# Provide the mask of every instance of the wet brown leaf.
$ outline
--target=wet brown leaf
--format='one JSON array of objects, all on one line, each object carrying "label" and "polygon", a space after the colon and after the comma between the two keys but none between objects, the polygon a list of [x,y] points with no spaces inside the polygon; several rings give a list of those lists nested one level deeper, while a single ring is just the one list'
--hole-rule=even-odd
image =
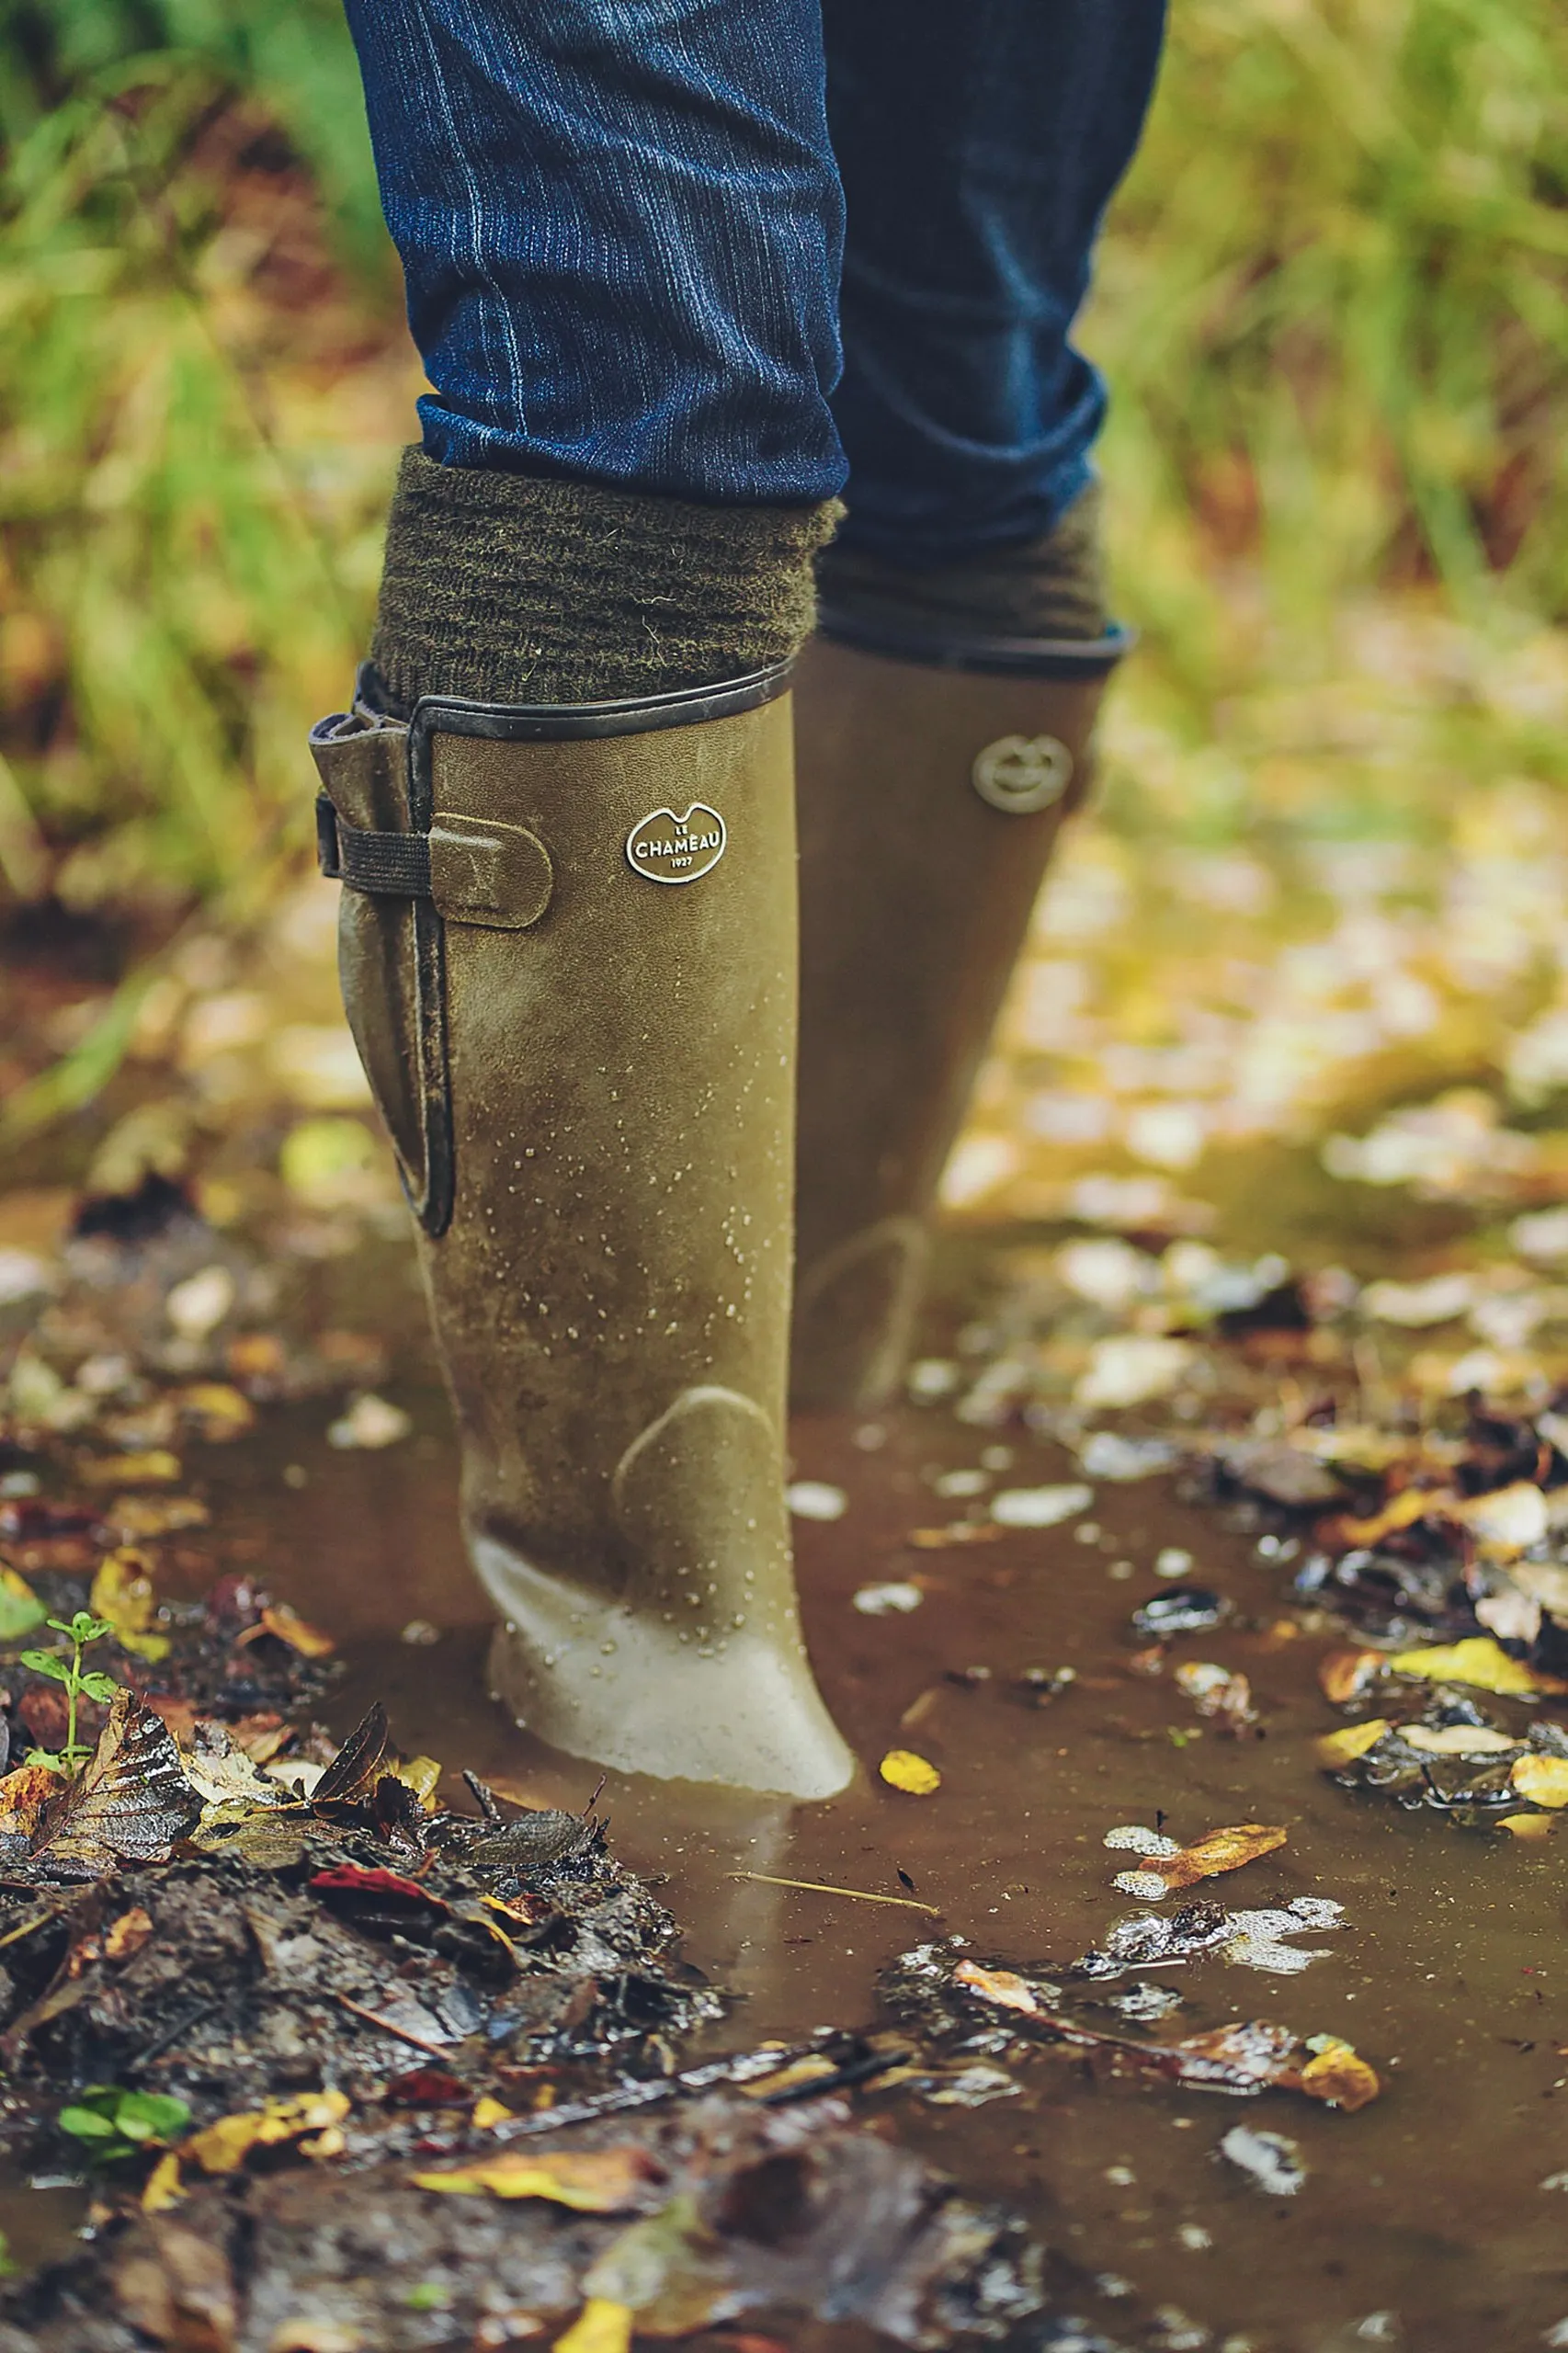
[{"label": "wet brown leaf", "polygon": [[314,1804],[348,1801],[368,1791],[386,1766],[391,1737],[385,1708],[377,1700],[347,1737],[337,1754],[323,1773],[311,1794]]},{"label": "wet brown leaf", "polygon": [[1138,1876],[1148,1874],[1163,1880],[1167,1892],[1175,1892],[1238,1869],[1288,1843],[1287,1829],[1256,1824],[1243,1824],[1217,1829],[1172,1856],[1149,1855],[1139,1857]]},{"label": "wet brown leaf", "polygon": [[200,1801],[186,1776],[174,1740],[157,1715],[131,1691],[118,1692],[94,1754],[80,1776],[47,1813],[32,1859],[34,1870],[52,1877],[91,1880],[110,1871],[120,1859],[167,1861],[174,1842],[190,1828],[200,1812]]},{"label": "wet brown leaf", "polygon": [[1318,1666],[1318,1679],[1325,1696],[1336,1705],[1346,1704],[1358,1697],[1375,1681],[1384,1664],[1383,1654],[1363,1648],[1353,1650],[1336,1650],[1327,1654]]},{"label": "wet brown leaf", "polygon": [[237,2303],[233,2277],[222,2247],[176,2223],[156,2223],[120,2258],[112,2278],[119,2313],[143,2336],[176,2353],[233,2353],[236,2344]]}]

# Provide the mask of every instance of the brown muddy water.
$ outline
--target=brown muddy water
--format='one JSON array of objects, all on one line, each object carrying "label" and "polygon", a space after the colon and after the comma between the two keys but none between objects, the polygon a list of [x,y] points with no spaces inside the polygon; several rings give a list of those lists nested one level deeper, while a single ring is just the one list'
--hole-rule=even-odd
[{"label": "brown muddy water", "polygon": [[[810,1643],[830,1706],[862,1759],[862,1779],[838,1801],[805,1808],[612,1776],[601,1800],[621,1858],[663,1884],[693,1960],[744,1998],[715,2039],[725,2046],[873,2018],[876,1972],[928,1936],[963,1935],[978,1959],[1011,1965],[1071,1961],[1134,1906],[1109,1883],[1131,1859],[1102,1845],[1112,1825],[1158,1823],[1182,1840],[1238,1820],[1287,1825],[1290,1843],[1212,1892],[1237,1907],[1326,1895],[1346,1906],[1340,1928],[1300,1939],[1330,1954],[1290,1977],[1233,1967],[1218,1957],[1138,1972],[1183,1992],[1182,2033],[1253,2016],[1351,2040],[1383,2078],[1383,2097],[1352,2116],[1278,2093],[1255,2100],[1093,2082],[1075,2060],[1040,2054],[1017,2070],[1022,2091],[976,2110],[937,2110],[901,2097],[867,2103],[970,2188],[1015,2204],[1105,2291],[1092,2304],[1135,2342],[1236,2353],[1351,2353],[1368,2344],[1438,2353],[1568,2344],[1568,1969],[1561,1847],[1471,1833],[1341,1790],[1321,1774],[1311,1743],[1334,1722],[1314,1677],[1331,1633],[1301,1631],[1290,1613],[1290,1570],[1261,1519],[1183,1504],[1165,1478],[1098,1490],[1089,1520],[940,1553],[908,1549],[908,1531],[962,1512],[932,1492],[941,1472],[983,1469],[1007,1486],[1076,1477],[1064,1455],[1022,1432],[967,1427],[944,1407],[902,1404],[869,1420],[803,1419],[793,1429],[795,1475],[841,1487],[848,1506],[836,1522],[797,1521],[800,1575]],[[318,1407],[269,1414],[256,1438],[204,1459],[222,1552],[254,1560],[273,1589],[337,1636],[350,1670],[330,1710],[339,1731],[381,1695],[400,1745],[521,1781],[540,1803],[583,1804],[597,1776],[515,1731],[483,1695],[484,1610],[455,1536],[455,1450],[399,1277],[380,1292],[409,1375],[391,1392],[415,1415],[415,1437],[381,1454],[332,1453]],[[1238,1617],[1176,1651],[1245,1671],[1264,1712],[1265,1737],[1220,1739],[1165,1678],[1131,1671],[1130,1612],[1161,1589],[1153,1559],[1173,1545],[1193,1554],[1192,1578],[1230,1597]],[[1291,2136],[1309,2171],[1299,2195],[1269,2198],[1216,2153],[1235,2123]],[[913,1746],[941,1768],[940,1790],[921,1800],[882,1786],[875,1763],[890,1745]],[[856,1588],[881,1579],[918,1580],[925,1599],[912,1614],[868,1618],[852,1606]],[[1076,1682],[1044,1708],[1018,1686],[1025,1669],[1071,1666]],[[767,1884],[769,1877],[819,1881],[931,1906],[937,1913]],[[438,1639],[403,1639],[421,1620]]]}]

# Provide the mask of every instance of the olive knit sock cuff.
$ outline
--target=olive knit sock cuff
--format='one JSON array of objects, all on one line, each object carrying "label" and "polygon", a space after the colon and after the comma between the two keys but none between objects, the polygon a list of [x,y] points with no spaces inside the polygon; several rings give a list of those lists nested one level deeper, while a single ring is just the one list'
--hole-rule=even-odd
[{"label": "olive knit sock cuff", "polygon": [[811,506],[708,506],[573,481],[441,466],[415,448],[404,450],[392,507],[371,659],[389,703],[408,709],[424,693],[499,703],[553,703],[634,698],[733,679],[792,656],[813,625],[812,557],[831,536],[840,511],[835,502]]},{"label": "olive knit sock cuff", "polygon": [[1109,626],[1099,528],[1101,488],[1094,482],[1080,494],[1050,532],[1022,544],[994,550],[960,563],[917,570],[901,567],[841,542],[827,549],[817,565],[823,602],[867,625],[881,624],[902,638],[926,636],[950,645],[983,637],[1082,642],[1100,639]]}]

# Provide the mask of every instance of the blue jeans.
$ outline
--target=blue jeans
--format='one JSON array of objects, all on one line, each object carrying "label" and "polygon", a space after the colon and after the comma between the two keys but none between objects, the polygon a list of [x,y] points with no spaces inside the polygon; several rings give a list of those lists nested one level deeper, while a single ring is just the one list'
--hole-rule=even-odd
[{"label": "blue jeans", "polygon": [[555,474],[704,502],[778,505],[848,495],[847,540],[905,565],[948,563],[1045,531],[1084,487],[1106,400],[1100,377],[1069,341],[1101,216],[1139,138],[1159,55],[1163,0],[348,0],[388,222],[403,261],[411,326],[434,390],[420,402],[426,452],[441,463]]}]

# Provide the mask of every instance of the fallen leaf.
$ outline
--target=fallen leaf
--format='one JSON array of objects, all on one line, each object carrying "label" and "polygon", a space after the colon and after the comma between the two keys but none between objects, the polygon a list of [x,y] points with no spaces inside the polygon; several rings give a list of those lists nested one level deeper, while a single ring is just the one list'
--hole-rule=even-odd
[{"label": "fallen leaf", "polygon": [[1422,1753],[1449,1756],[1494,1756],[1515,1751],[1523,1744],[1506,1734],[1483,1726],[1455,1725],[1436,1727],[1412,1724],[1400,1727],[1400,1737],[1410,1746]]},{"label": "fallen leaf", "polygon": [[501,2124],[513,2120],[515,2112],[502,2102],[485,2094],[475,2102],[470,2120],[474,2129],[484,2131],[492,2131]]},{"label": "fallen leaf", "polygon": [[906,1793],[925,1796],[933,1792],[940,1786],[941,1776],[937,1769],[926,1759],[909,1750],[894,1749],[884,1755],[879,1767],[880,1777],[889,1785]]},{"label": "fallen leaf", "polygon": [[233,1741],[227,1727],[204,1716],[192,1722],[188,1745],[182,1748],[182,1763],[188,1779],[200,1794],[209,1811],[202,1826],[207,1827],[212,1808],[239,1808],[243,1813],[289,1804],[288,1794],[272,1777],[261,1774],[253,1757]]},{"label": "fallen leaf", "polygon": [[627,2145],[591,2152],[552,2152],[547,2156],[518,2149],[507,2150],[450,2170],[415,2174],[410,2179],[420,2188],[466,2195],[488,2193],[503,2200],[541,2199],[579,2211],[611,2214],[631,2212],[646,2204],[650,2183],[662,2178],[658,2166],[642,2147]]},{"label": "fallen leaf", "polygon": [[170,1392],[170,1400],[193,1435],[206,1443],[225,1444],[245,1434],[256,1425],[256,1407],[237,1388],[221,1382],[198,1382]]},{"label": "fallen leaf", "polygon": [[424,1812],[433,1814],[437,1809],[437,1788],[443,1768],[437,1760],[427,1756],[420,1756],[391,1768],[392,1776],[413,1791]]},{"label": "fallen leaf", "polygon": [[[1178,1891],[1207,1879],[1233,1871],[1286,1844],[1288,1830],[1256,1824],[1244,1824],[1220,1828],[1172,1855],[1147,1854],[1141,1871],[1119,1874],[1114,1883],[1124,1892],[1142,1895]],[[1131,1882],[1157,1881],[1157,1889]]]},{"label": "fallen leaf", "polygon": [[1314,1745],[1319,1762],[1329,1769],[1335,1769],[1354,1760],[1374,1746],[1390,1728],[1390,1719],[1376,1716],[1320,1737]]},{"label": "fallen leaf", "polygon": [[1498,1825],[1511,1833],[1516,1838],[1530,1842],[1538,1842],[1550,1837],[1553,1823],[1550,1814],[1542,1813],[1513,1813],[1500,1817]]},{"label": "fallen leaf", "polygon": [[385,1708],[377,1700],[355,1727],[309,1792],[313,1802],[348,1802],[367,1791],[384,1768],[391,1739]]},{"label": "fallen leaf", "polygon": [[264,1607],[256,1625],[245,1630],[237,1639],[236,1647],[244,1646],[266,1634],[271,1634],[304,1657],[316,1658],[331,1655],[335,1648],[334,1638],[306,1622],[288,1603]]},{"label": "fallen leaf", "polygon": [[1375,1680],[1384,1663],[1383,1654],[1362,1648],[1352,1650],[1335,1650],[1326,1654],[1320,1663],[1318,1672],[1320,1686],[1328,1699],[1336,1705],[1346,1704],[1359,1696]]},{"label": "fallen leaf", "polygon": [[207,1506],[192,1497],[128,1495],[115,1497],[104,1510],[104,1523],[121,1542],[132,1543],[210,1524],[210,1514]]},{"label": "fallen leaf", "polygon": [[238,2171],[253,2147],[282,2145],[334,2127],[349,2113],[350,2102],[341,2091],[329,2090],[269,2100],[262,2109],[236,2113],[221,2119],[187,2140],[173,2154],[182,2163],[194,2163],[209,2175],[227,2175]]},{"label": "fallen leaf", "polygon": [[177,1483],[183,1472],[178,1457],[165,1449],[153,1448],[142,1452],[85,1459],[78,1466],[79,1476],[89,1486],[114,1486],[131,1489]]},{"label": "fallen leaf", "polygon": [[153,1932],[153,1923],[146,1909],[138,1905],[122,1914],[111,1924],[103,1939],[103,1953],[107,1960],[117,1961],[131,1958],[146,1945]]},{"label": "fallen leaf", "polygon": [[44,1622],[47,1613],[45,1606],[25,1578],[9,1567],[0,1567],[0,1643],[9,1643],[30,1631]]},{"label": "fallen leaf", "polygon": [[630,2307],[606,2299],[593,2298],[586,2302],[578,2317],[555,2343],[554,2353],[628,2353],[633,2332],[633,2316]]},{"label": "fallen leaf", "polygon": [[990,1521],[960,1521],[939,1527],[923,1527],[910,1530],[904,1540],[911,1548],[928,1551],[954,1549],[1002,1540],[1008,1532],[1006,1528]]},{"label": "fallen leaf", "polygon": [[1492,1637],[1469,1637],[1455,1643],[1405,1651],[1385,1656],[1382,1663],[1388,1671],[1437,1682],[1452,1682],[1506,1696],[1568,1694],[1568,1681],[1540,1673],[1507,1654]]},{"label": "fallen leaf", "polygon": [[63,1776],[47,1766],[22,1766],[0,1779],[0,1836],[34,1838],[43,1812],[51,1801],[60,1796],[68,1785]]},{"label": "fallen leaf", "polygon": [[31,1860],[36,1871],[57,1878],[91,1879],[105,1875],[119,1860],[167,1861],[174,1841],[191,1828],[200,1811],[200,1800],[186,1775],[175,1742],[159,1717],[131,1691],[118,1691],[93,1756],[79,1777],[46,1813]]},{"label": "fallen leaf", "polygon": [[1000,2006],[1031,2015],[1039,2015],[1040,2006],[1033,1991],[1025,1980],[1012,1972],[989,1970],[971,1961],[966,1960],[958,1963],[953,1972],[955,1980],[971,1987],[984,1998]]},{"label": "fallen leaf", "polygon": [[413,1880],[386,1869],[346,1864],[314,1872],[308,1883],[312,1889],[327,1893],[347,1893],[396,1897],[443,1912],[449,1909],[443,1900]]},{"label": "fallen leaf", "polygon": [[1381,2086],[1375,2072],[1348,2043],[1335,2037],[1314,2038],[1312,2055],[1297,2075],[1297,2086],[1311,2097],[1351,2113],[1378,2097]]},{"label": "fallen leaf", "polygon": [[1510,1782],[1520,1795],[1538,1806],[1552,1810],[1568,1807],[1568,1757],[1531,1753],[1517,1759],[1511,1770]]},{"label": "fallen leaf", "polygon": [[234,2353],[238,2315],[236,2292],[228,2260],[222,2246],[176,2223],[161,2222],[147,2226],[152,2244],[133,2244],[117,2261],[113,2274],[114,2301],[119,2315],[146,2339],[177,2353]]},{"label": "fallen leaf", "polygon": [[1375,1546],[1390,1536],[1442,1513],[1456,1501],[1451,1489],[1408,1487],[1400,1490],[1379,1511],[1362,1519],[1345,1514],[1328,1522],[1322,1530],[1324,1539],[1337,1550]]},{"label": "fallen leaf", "polygon": [[148,1555],[129,1547],[107,1554],[97,1571],[89,1591],[88,1608],[94,1615],[104,1620],[111,1628],[121,1647],[155,1664],[166,1656],[171,1646],[168,1637],[151,1631],[158,1605]]},{"label": "fallen leaf", "polygon": [[1529,1482],[1517,1482],[1505,1488],[1493,1490],[1451,1505],[1445,1515],[1471,1530],[1483,1552],[1494,1559],[1510,1560],[1540,1542],[1548,1531],[1548,1500],[1539,1486]]}]

